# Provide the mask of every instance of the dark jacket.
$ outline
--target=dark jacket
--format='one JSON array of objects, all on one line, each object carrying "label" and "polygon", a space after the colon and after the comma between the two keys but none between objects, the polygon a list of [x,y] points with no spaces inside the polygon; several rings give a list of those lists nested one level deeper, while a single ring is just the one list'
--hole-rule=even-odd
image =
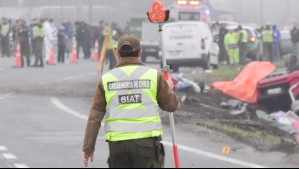
[{"label": "dark jacket", "polygon": [[21,44],[29,44],[29,28],[26,26],[21,28],[20,29],[18,33],[18,37]]},{"label": "dark jacket", "polygon": [[66,38],[67,38],[64,30],[59,30],[57,34],[58,40],[58,46],[66,46]]},{"label": "dark jacket", "polygon": [[293,43],[299,43],[299,30],[297,28],[293,28],[291,31],[291,38]]},{"label": "dark jacket", "polygon": [[[106,102],[104,89],[102,81],[100,81],[95,94],[91,110],[89,115],[84,142],[83,148],[83,152],[90,153],[94,152],[95,148],[96,139],[98,135],[99,130],[101,126],[101,123],[106,113],[106,107],[107,103]],[[177,97],[174,92],[170,89],[162,73],[160,73],[158,77],[158,91],[157,98],[159,106],[162,110],[170,112],[173,112],[177,110],[179,106],[179,102]],[[130,65],[143,65],[140,60],[140,58],[137,58],[132,57],[128,58],[124,58],[118,63],[116,67],[120,67]]]}]

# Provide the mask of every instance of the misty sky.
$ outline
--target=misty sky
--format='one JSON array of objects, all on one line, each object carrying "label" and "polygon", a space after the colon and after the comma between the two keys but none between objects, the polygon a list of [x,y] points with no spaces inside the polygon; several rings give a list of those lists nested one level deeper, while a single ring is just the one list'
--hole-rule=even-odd
[{"label": "misty sky", "polygon": [[[217,9],[220,9],[230,11],[236,14],[234,19],[243,23],[259,23],[263,21],[265,23],[270,22],[272,23],[283,24],[286,19],[290,16],[299,17],[299,13],[297,9],[299,6],[299,0],[210,0],[211,4]],[[17,0],[0,0],[0,17],[18,18],[21,16],[24,18],[29,18],[41,16],[42,17],[50,17],[59,18],[59,20],[88,20],[89,16],[88,7],[89,0],[23,0],[23,6],[21,10]],[[94,11],[92,15],[94,22],[102,19],[105,20],[117,21],[123,24],[133,16],[144,16],[146,12],[150,8],[151,4],[155,0],[92,0],[94,7]],[[167,6],[174,2],[174,0],[162,0]],[[261,10],[262,1],[265,7]],[[262,20],[261,16],[264,16]]]}]

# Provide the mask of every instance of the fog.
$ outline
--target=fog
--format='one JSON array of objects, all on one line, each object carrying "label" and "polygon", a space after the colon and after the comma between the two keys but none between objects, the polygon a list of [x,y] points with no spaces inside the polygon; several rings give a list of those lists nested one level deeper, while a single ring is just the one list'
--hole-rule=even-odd
[{"label": "fog", "polygon": [[[0,0],[0,17],[6,17],[14,19],[23,18],[28,20],[37,17],[47,17],[54,18],[58,22],[65,20],[66,21],[71,21],[84,20],[90,23],[96,24],[100,20],[104,20],[110,22],[118,22],[122,24],[126,23],[132,16],[145,16],[147,11],[151,8],[151,4],[155,0]],[[295,18],[299,17],[299,13],[297,9],[299,5],[299,0],[204,0],[204,4],[210,2],[214,9],[231,12],[234,20],[243,23],[249,23],[264,24],[270,22],[274,24],[284,25],[288,18]],[[173,0],[162,0],[167,6],[176,1]],[[212,18],[216,20],[220,18]]]}]

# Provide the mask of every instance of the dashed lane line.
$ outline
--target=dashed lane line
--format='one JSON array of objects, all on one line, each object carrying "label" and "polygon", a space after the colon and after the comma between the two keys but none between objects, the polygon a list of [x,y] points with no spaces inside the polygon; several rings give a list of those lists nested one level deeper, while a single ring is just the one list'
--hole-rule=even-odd
[{"label": "dashed lane line", "polygon": [[13,165],[17,168],[31,168],[27,166],[28,165],[22,164],[15,164]]},{"label": "dashed lane line", "polygon": [[[252,163],[247,162],[231,158],[225,157],[202,150],[190,147],[183,145],[178,145],[179,149],[184,151],[207,157],[210,158],[226,162],[234,164],[241,166],[252,168],[269,168],[264,166],[263,166]],[[72,115],[78,118],[83,120],[87,120],[88,118],[88,117],[77,112],[69,108],[59,101],[59,99],[55,98],[51,98],[52,103],[60,109],[66,112],[67,113]],[[172,142],[167,141],[163,141],[163,143],[167,146],[172,147]]]},{"label": "dashed lane line", "polygon": [[0,146],[0,151],[7,151],[7,148],[4,146]]},{"label": "dashed lane line", "polygon": [[0,96],[0,100],[4,99],[10,96],[12,94],[8,93],[7,94],[1,95]]},{"label": "dashed lane line", "polygon": [[17,157],[13,154],[6,153],[1,155],[3,155],[3,156],[6,160],[10,160],[17,159]]},{"label": "dashed lane line", "polygon": [[[16,155],[6,152],[9,150],[4,146],[0,146],[0,151],[2,151],[2,155],[5,160],[7,160],[9,167],[22,168],[31,168],[29,167],[28,166],[24,164],[14,163],[12,162],[18,159]],[[3,153],[4,152],[6,153]]]}]

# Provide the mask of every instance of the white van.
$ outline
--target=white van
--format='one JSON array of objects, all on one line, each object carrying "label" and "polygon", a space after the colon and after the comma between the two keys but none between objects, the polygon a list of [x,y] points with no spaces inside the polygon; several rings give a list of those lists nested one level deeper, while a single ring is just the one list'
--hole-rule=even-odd
[{"label": "white van", "polygon": [[162,49],[169,64],[172,64],[174,67],[174,71],[178,71],[180,67],[186,66],[187,67],[201,67],[205,69],[209,69],[210,64],[214,68],[218,68],[218,63],[219,49],[218,45],[214,42],[211,31],[209,27],[206,23],[195,21],[188,21],[184,22],[179,22],[164,24],[162,36],[163,40],[163,49]]}]

